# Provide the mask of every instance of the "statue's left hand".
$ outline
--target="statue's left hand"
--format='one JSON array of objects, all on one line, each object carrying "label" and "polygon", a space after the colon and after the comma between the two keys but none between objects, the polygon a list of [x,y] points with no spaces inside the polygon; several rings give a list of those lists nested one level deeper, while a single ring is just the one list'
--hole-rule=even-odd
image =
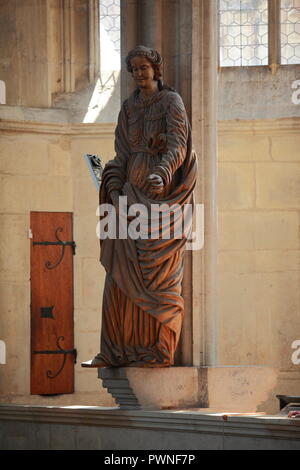
[{"label": "statue's left hand", "polygon": [[162,192],[164,187],[164,185],[163,180],[161,176],[156,174],[150,174],[152,175],[148,176],[147,181],[149,183],[149,187],[150,191],[154,194],[158,194]]}]

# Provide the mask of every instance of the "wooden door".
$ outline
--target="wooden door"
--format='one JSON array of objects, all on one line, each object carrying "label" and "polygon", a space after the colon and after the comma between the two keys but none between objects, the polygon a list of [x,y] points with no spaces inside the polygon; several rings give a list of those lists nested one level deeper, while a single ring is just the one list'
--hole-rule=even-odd
[{"label": "wooden door", "polygon": [[65,394],[74,392],[74,363],[76,359],[76,352],[74,348],[73,291],[73,256],[75,249],[73,238],[73,222],[71,213],[45,212],[31,212],[31,230],[32,234],[31,249],[31,394]]}]

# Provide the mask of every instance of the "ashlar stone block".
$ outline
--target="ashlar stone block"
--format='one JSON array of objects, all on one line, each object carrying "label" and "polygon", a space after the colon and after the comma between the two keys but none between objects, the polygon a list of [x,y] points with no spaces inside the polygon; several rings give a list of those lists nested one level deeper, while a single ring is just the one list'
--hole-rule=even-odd
[{"label": "ashlar stone block", "polygon": [[299,247],[299,240],[298,229],[299,225],[298,218],[298,213],[295,211],[238,211],[234,212],[224,211],[219,213],[219,250],[253,250],[257,249],[270,250],[279,250],[290,249],[297,250]]},{"label": "ashlar stone block", "polygon": [[224,163],[219,165],[218,180],[218,206],[220,210],[237,209],[246,209],[254,207],[255,203],[255,172],[253,164],[237,163]]},{"label": "ashlar stone block", "polygon": [[25,282],[29,280],[30,270],[30,252],[29,248],[30,244],[28,237],[29,221],[29,217],[25,215],[4,214],[0,216],[1,231],[0,238],[0,261],[1,265],[0,278],[1,281],[12,282]]},{"label": "ashlar stone block", "polygon": [[25,135],[14,133],[10,136],[1,136],[0,152],[1,156],[0,163],[0,169],[1,173],[13,175],[46,175],[48,171],[48,145],[47,140],[32,134]]},{"label": "ashlar stone block", "polygon": [[71,176],[71,151],[70,138],[67,136],[63,136],[58,139],[54,142],[48,143],[49,163],[49,172],[54,176]]},{"label": "ashlar stone block", "polygon": [[254,135],[250,133],[240,134],[234,130],[232,134],[220,134],[219,139],[218,156],[220,161],[235,162],[260,162],[271,161],[270,150],[270,142],[268,136]]},{"label": "ashlar stone block", "polygon": [[280,209],[295,209],[299,210],[300,204],[300,168],[299,164],[293,163],[281,163],[266,164],[257,164],[256,169],[257,195],[257,208]]},{"label": "ashlar stone block", "polygon": [[289,135],[272,136],[272,157],[275,161],[290,162],[300,162],[300,136],[294,133]]}]

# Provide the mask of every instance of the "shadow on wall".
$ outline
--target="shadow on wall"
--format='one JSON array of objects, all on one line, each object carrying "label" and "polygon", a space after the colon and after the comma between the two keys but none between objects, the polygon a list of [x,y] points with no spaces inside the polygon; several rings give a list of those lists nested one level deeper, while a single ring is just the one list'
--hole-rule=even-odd
[{"label": "shadow on wall", "polygon": [[100,76],[86,88],[76,92],[60,95],[54,98],[53,108],[67,109],[69,113],[71,122],[78,123],[116,123],[121,104],[120,91],[120,71],[113,71],[104,78]]}]

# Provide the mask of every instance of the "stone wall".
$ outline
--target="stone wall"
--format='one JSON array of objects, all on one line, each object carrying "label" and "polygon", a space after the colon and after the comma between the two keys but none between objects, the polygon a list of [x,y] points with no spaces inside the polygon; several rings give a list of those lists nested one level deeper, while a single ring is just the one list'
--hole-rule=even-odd
[{"label": "stone wall", "polygon": [[218,93],[218,116],[219,120],[227,120],[240,119],[244,120],[284,118],[291,117],[300,117],[300,104],[299,100],[300,92],[300,65],[291,65],[285,66],[280,66],[274,76],[268,66],[250,67],[224,67],[219,70]]},{"label": "stone wall", "polygon": [[219,355],[220,365],[241,365],[260,364],[279,367],[282,371],[277,390],[282,389],[283,381],[290,394],[299,394],[300,376],[300,366],[292,364],[292,342],[300,338],[300,321],[299,276],[300,272],[299,229],[300,193],[299,189],[300,171],[299,161],[300,157],[300,118],[248,121],[228,121],[219,123],[219,174],[218,178],[219,240]]},{"label": "stone wall", "polygon": [[[100,342],[99,336],[101,323],[101,310],[105,271],[100,264],[99,259],[100,252],[99,247],[99,241],[96,235],[96,227],[98,220],[96,213],[98,205],[98,194],[89,174],[83,157],[84,153],[98,154],[105,163],[114,156],[113,137],[114,125],[88,125],[84,134],[84,129],[72,136],[71,141],[73,196],[74,226],[74,235],[78,247],[75,259],[75,276],[74,280],[75,292],[75,344],[79,351],[78,362],[76,367],[75,384],[76,391],[83,396],[86,404],[90,403],[87,399],[87,392],[93,396],[93,403],[110,404],[115,403],[105,392],[105,401],[103,388],[100,400],[100,393],[94,393],[101,388],[101,382],[97,378],[97,373],[95,369],[90,370],[81,368],[80,362],[91,359],[99,352]],[[84,127],[79,125],[78,129]]]},{"label": "stone wall", "polygon": [[[8,104],[39,106],[46,106],[50,105],[51,91],[48,72],[48,59],[47,54],[48,50],[47,39],[47,9],[43,0],[24,0],[26,1],[13,0],[9,1],[1,0],[0,4],[1,14],[0,40],[1,50],[0,74],[1,78],[6,84]],[[34,20],[34,29],[32,26]]]},{"label": "stone wall", "polygon": [[[108,394],[100,386],[96,371],[82,370],[79,363],[92,358],[99,350],[99,333],[101,317],[101,296],[104,274],[99,262],[99,243],[96,234],[98,196],[83,158],[84,153],[96,153],[106,161],[113,156],[113,125],[77,125],[22,121],[2,120],[0,124],[1,140],[0,150],[1,206],[1,215],[0,256],[1,260],[0,295],[0,339],[6,343],[6,364],[0,366],[0,402],[74,403],[109,405],[114,403]],[[30,225],[30,211],[68,211],[74,213],[74,236],[77,246],[77,252],[74,259],[75,331],[75,346],[78,350],[78,360],[75,375],[75,392],[74,396],[48,397],[30,396],[30,241],[27,236]]]},{"label": "stone wall", "polygon": [[98,6],[97,0],[9,0],[0,0],[0,53],[1,57],[0,66],[0,79],[5,82],[7,97],[6,103],[10,105],[16,105],[44,107],[51,107],[53,99],[57,94],[78,90],[86,86],[95,79],[99,72],[98,43],[98,27],[90,28],[90,24],[94,24]]},{"label": "stone wall", "polygon": [[[0,337],[6,344],[6,364],[0,364],[0,402],[60,404],[112,405],[113,401],[101,387],[95,371],[80,368],[80,362],[91,358],[98,352],[104,270],[99,263],[99,243],[96,237],[96,211],[98,198],[83,158],[83,153],[97,153],[106,161],[113,156],[113,137],[114,125],[34,122],[4,119],[0,122],[1,142],[1,217],[2,227],[0,239],[1,274],[0,283],[1,294]],[[281,373],[273,393],[298,393],[300,368],[291,363],[291,343],[300,337],[299,270],[300,249],[299,244],[299,118],[290,119],[253,121],[228,121],[219,123],[219,170],[218,179],[219,239],[218,266],[219,288],[219,322],[218,327],[219,365],[263,365],[281,368]],[[29,216],[31,210],[44,211],[69,211],[74,213],[74,236],[78,249],[74,260],[75,312],[75,346],[78,350],[78,362],[75,368],[75,394],[49,398],[30,395],[30,242],[28,238]],[[195,273],[195,278],[200,280],[199,273]]]}]

